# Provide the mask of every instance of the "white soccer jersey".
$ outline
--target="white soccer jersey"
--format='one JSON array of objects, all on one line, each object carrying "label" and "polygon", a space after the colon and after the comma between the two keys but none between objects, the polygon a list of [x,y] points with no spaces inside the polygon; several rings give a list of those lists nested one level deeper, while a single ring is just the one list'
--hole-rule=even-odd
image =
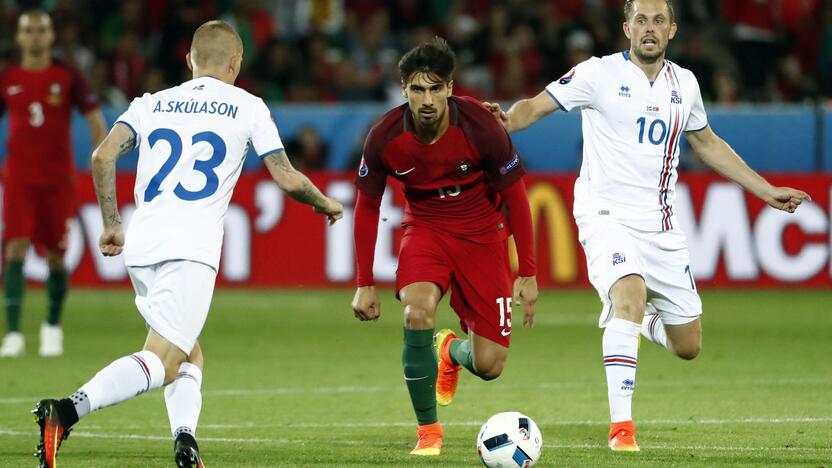
[{"label": "white soccer jersey", "polygon": [[677,228],[674,207],[680,141],[683,132],[701,130],[707,126],[707,118],[696,78],[691,72],[667,60],[656,81],[651,83],[643,71],[629,59],[629,51],[599,58],[594,57],[578,65],[560,79],[549,84],[546,89],[560,107],[567,112],[578,106],[582,110],[583,159],[580,175],[576,182],[574,212],[576,219],[592,215],[608,215],[624,224],[643,231],[663,231]]},{"label": "white soccer jersey", "polygon": [[269,110],[262,100],[241,89],[211,77],[200,77],[175,87],[134,99],[129,108],[117,121],[128,125],[136,135],[139,156],[134,193],[136,209],[127,228],[124,252],[126,266],[146,266],[168,260],[181,259],[202,262],[217,269],[221,250],[224,217],[250,143],[261,158],[284,147]]}]

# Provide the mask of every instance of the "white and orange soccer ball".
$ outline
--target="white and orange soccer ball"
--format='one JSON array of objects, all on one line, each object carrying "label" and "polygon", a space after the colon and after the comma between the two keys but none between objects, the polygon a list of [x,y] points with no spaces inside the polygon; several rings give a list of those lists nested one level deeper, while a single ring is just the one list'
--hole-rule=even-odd
[{"label": "white and orange soccer ball", "polygon": [[504,412],[493,415],[482,427],[477,436],[477,447],[480,458],[485,466],[491,468],[532,467],[540,457],[543,441],[541,432],[535,422],[527,416],[518,412]]}]

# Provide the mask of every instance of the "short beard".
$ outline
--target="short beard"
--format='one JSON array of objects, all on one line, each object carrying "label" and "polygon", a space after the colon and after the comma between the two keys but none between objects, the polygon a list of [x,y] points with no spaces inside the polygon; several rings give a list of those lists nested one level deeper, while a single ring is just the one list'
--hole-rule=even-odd
[{"label": "short beard", "polygon": [[435,112],[434,119],[429,121],[425,120],[420,116],[418,118],[414,116],[414,120],[421,126],[424,128],[428,128],[432,129],[437,127],[442,120],[442,116]]},{"label": "short beard", "polygon": [[636,55],[642,63],[651,64],[655,63],[662,59],[664,55],[664,49],[660,50],[653,54],[648,54],[644,52],[641,47],[635,47],[635,53]]},{"label": "short beard", "polygon": [[422,117],[417,113],[419,112],[413,114],[413,118],[414,122],[419,129],[428,133],[432,133],[437,132],[440,126],[443,121],[445,115],[448,111],[447,106],[445,110],[441,115],[438,111],[435,115],[435,119],[428,121],[422,120]]}]

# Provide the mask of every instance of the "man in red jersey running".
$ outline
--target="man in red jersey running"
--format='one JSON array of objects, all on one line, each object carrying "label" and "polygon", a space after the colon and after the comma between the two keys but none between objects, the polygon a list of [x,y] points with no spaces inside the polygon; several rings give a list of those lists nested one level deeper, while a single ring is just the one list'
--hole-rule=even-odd
[{"label": "man in red jersey running", "polygon": [[23,264],[31,242],[45,250],[49,271],[47,282],[48,315],[40,330],[40,356],[57,356],[63,353],[63,334],[60,325],[60,315],[68,284],[68,274],[63,263],[69,222],[76,212],[76,186],[70,141],[71,111],[76,106],[88,121],[93,146],[97,146],[105,136],[105,123],[96,98],[79,71],[52,60],[51,53],[54,33],[50,16],[39,9],[20,14],[16,39],[20,52],[20,64],[5,69],[0,76],[0,115],[7,108],[10,116],[9,123],[8,151],[3,174],[3,238],[6,260],[3,274],[6,310],[7,332],[0,347],[0,357],[19,357],[25,352],[24,339],[19,327],[24,286]]},{"label": "man in red jersey running", "polygon": [[[486,381],[500,376],[508,354],[513,296],[524,303],[524,324],[532,326],[538,293],[533,252],[531,215],[523,181],[524,168],[506,132],[477,100],[452,95],[455,55],[443,39],[436,38],[407,52],[399,63],[403,92],[409,102],[390,111],[371,129],[364,146],[363,158],[356,179],[357,192],[354,229],[357,263],[357,289],[352,306],[358,320],[377,320],[381,312],[372,273],[380,204],[388,175],[403,182],[406,202],[396,284],[397,296],[404,306],[404,343],[402,359],[405,379],[418,422],[418,441],[412,455],[440,455],[443,432],[437,417],[436,404],[449,405],[456,390],[459,368],[464,367]],[[469,339],[461,339],[449,329],[433,335],[437,304],[450,288],[450,303]],[[506,239],[510,233],[515,237],[519,258],[519,273],[513,293]],[[503,217],[503,206],[507,206],[508,218]]]}]

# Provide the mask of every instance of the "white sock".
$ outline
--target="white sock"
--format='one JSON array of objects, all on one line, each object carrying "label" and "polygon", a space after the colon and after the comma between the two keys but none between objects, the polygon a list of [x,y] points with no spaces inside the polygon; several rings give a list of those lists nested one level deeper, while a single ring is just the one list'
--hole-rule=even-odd
[{"label": "white sock", "polygon": [[613,318],[607,325],[604,333],[602,343],[608,388],[611,422],[632,421],[631,405],[635,386],[638,346],[638,338],[641,328],[640,324],[617,318]]},{"label": "white sock", "polygon": [[645,337],[646,339],[663,347],[669,349],[668,344],[667,335],[662,321],[658,313],[654,314],[646,314],[642,323],[641,330],[641,335]]},{"label": "white sock", "polygon": [[201,385],[202,381],[202,372],[200,368],[193,364],[185,362],[180,366],[178,375],[174,381],[165,388],[165,400],[172,432],[174,439],[181,433],[188,433],[194,437],[202,405]]},{"label": "white sock", "polygon": [[125,401],[155,388],[161,387],[164,381],[165,373],[164,365],[156,355],[149,351],[140,351],[140,352],[120,358],[101,370],[88,382],[81,387],[79,391],[85,393],[88,399],[90,412]]}]

